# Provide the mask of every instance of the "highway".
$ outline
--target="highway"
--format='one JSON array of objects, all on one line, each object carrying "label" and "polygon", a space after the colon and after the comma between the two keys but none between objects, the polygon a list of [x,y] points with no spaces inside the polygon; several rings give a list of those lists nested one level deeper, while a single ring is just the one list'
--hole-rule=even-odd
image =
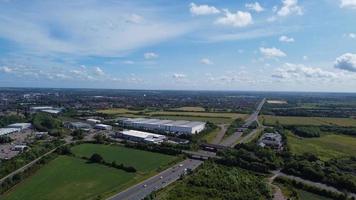
[{"label": "highway", "polygon": [[171,167],[152,177],[136,185],[131,187],[124,191],[123,191],[112,197],[108,200],[140,200],[144,198],[154,191],[164,187],[174,182],[179,179],[182,175],[186,173],[186,169],[191,169],[193,170],[199,166],[203,163],[203,161],[190,159],[187,159]]},{"label": "highway", "polygon": [[[256,109],[245,121],[245,122],[242,127],[246,128],[249,127],[255,120],[258,124],[258,116],[263,106],[266,101],[265,97],[259,104]],[[242,136],[242,132],[235,132],[235,133],[228,137],[219,144],[223,146],[231,147],[235,146],[236,143],[238,139]],[[258,131],[254,130],[249,134],[246,136],[250,137]]]}]

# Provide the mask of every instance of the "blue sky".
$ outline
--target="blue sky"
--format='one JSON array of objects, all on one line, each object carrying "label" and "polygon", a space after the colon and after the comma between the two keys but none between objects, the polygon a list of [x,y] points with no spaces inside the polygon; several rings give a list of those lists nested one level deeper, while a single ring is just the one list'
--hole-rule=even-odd
[{"label": "blue sky", "polygon": [[137,0],[133,1],[105,0],[63,0],[59,1],[27,0],[0,0],[0,87],[45,87],[149,89],[228,90],[290,91],[315,91],[356,92],[356,0],[322,0],[318,1],[278,0],[260,1],[224,0],[191,1],[179,0]]}]

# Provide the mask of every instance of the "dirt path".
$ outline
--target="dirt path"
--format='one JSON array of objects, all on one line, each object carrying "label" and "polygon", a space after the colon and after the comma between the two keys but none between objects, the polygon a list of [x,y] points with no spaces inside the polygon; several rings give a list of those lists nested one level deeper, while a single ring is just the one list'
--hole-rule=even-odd
[{"label": "dirt path", "polygon": [[283,194],[281,190],[278,186],[273,184],[274,179],[278,177],[279,173],[279,171],[275,171],[277,172],[273,172],[274,175],[268,179],[268,182],[274,190],[273,200],[286,200],[286,199]]}]

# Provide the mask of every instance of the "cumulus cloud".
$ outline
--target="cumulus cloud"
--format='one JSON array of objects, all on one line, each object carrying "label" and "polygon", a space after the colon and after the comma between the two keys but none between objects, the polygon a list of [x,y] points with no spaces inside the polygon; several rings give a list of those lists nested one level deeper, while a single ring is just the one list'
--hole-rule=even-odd
[{"label": "cumulus cloud", "polygon": [[354,39],[356,38],[356,33],[349,33],[348,36],[349,38]]},{"label": "cumulus cloud", "polygon": [[279,41],[282,42],[290,43],[295,41],[294,38],[283,35],[284,36],[280,36]]},{"label": "cumulus cloud", "polygon": [[191,14],[196,15],[207,15],[216,14],[220,13],[220,10],[214,7],[215,6],[203,5],[196,5],[195,3],[191,3],[190,6],[190,10]]},{"label": "cumulus cloud", "polygon": [[2,66],[4,67],[0,67],[0,72],[9,73],[13,72],[12,71],[12,69],[6,66]]},{"label": "cumulus cloud", "polygon": [[301,7],[298,4],[298,0],[282,0],[282,7],[277,11],[277,15],[280,16],[286,16],[294,14],[301,15],[303,15],[303,11]]},{"label": "cumulus cloud", "polygon": [[127,22],[138,24],[143,22],[144,18],[140,15],[136,14],[132,14],[127,18]]},{"label": "cumulus cloud", "polygon": [[214,64],[210,59],[206,58],[202,58],[200,61],[201,64],[209,65],[213,65]]},{"label": "cumulus cloud", "polygon": [[187,77],[185,76],[187,75],[180,73],[175,73],[171,76],[176,80],[181,80]]},{"label": "cumulus cloud", "polygon": [[342,55],[337,58],[336,59],[334,65],[335,68],[344,70],[352,72],[356,72],[356,54],[348,53]]},{"label": "cumulus cloud", "polygon": [[144,53],[144,58],[147,59],[155,59],[159,57],[159,55],[153,52],[146,52],[148,53]]},{"label": "cumulus cloud", "polygon": [[244,27],[253,23],[253,20],[251,14],[248,12],[238,11],[235,13],[231,13],[228,9],[224,9],[224,15],[223,17],[219,17],[215,22],[217,24],[226,25],[236,27]]},{"label": "cumulus cloud", "polygon": [[260,12],[264,11],[264,8],[257,2],[252,3],[244,4],[246,5],[244,6],[250,10],[252,10],[256,12]]},{"label": "cumulus cloud", "polygon": [[285,53],[281,50],[274,47],[270,48],[266,48],[262,47],[260,49],[261,54],[268,58],[274,58],[283,57],[287,56],[286,53]]},{"label": "cumulus cloud", "polygon": [[315,67],[311,67],[299,64],[285,63],[283,67],[277,69],[272,75],[273,78],[283,79],[287,79],[293,81],[301,80],[306,79],[333,79],[338,78],[343,75],[340,73],[323,70],[323,69]]},{"label": "cumulus cloud", "polygon": [[106,74],[104,72],[100,67],[96,67],[95,70],[95,74],[99,76],[102,76]]},{"label": "cumulus cloud", "polygon": [[340,6],[341,8],[345,8],[356,9],[356,0],[341,0],[340,2]]}]

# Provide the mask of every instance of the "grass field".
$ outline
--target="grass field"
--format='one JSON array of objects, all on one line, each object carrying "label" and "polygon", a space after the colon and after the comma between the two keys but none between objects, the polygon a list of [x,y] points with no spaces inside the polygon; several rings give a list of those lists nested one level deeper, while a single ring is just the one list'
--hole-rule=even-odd
[{"label": "grass field", "polygon": [[204,112],[205,110],[205,108],[197,106],[195,107],[187,107],[189,106],[186,107],[174,108],[170,110],[175,111],[185,111],[200,112]]},{"label": "grass field", "polygon": [[356,127],[356,119],[350,118],[336,118],[316,117],[302,117],[282,116],[263,115],[259,117],[260,121],[264,122],[265,125],[275,125],[277,121],[281,124],[284,125],[314,125],[318,126],[321,125],[342,126]]},{"label": "grass field", "polygon": [[[119,146],[114,146],[90,144],[82,144],[72,148],[73,152],[77,157],[59,156],[39,170],[33,175],[26,179],[4,195],[1,199],[8,200],[63,200],[70,200],[74,199],[79,200],[104,199],[114,193],[124,189],[141,181],[155,174],[160,168],[161,170],[177,160],[177,157],[155,153],[132,149]],[[130,173],[117,169],[101,165],[89,163],[78,157],[82,156],[91,156],[94,152],[99,153],[108,162],[113,161],[134,167],[139,171],[135,173]]]},{"label": "grass field", "polygon": [[74,199],[79,200],[94,199],[98,197],[98,194],[102,194],[119,190],[124,188],[128,183],[134,179],[135,175],[119,170],[96,164],[87,164],[85,160],[66,156],[60,156],[49,163],[32,176],[21,183],[12,190],[4,195],[1,199],[8,200],[65,200],[69,200]]},{"label": "grass field", "polygon": [[104,159],[104,160],[109,162],[116,161],[117,164],[123,163],[123,164],[135,167],[138,171],[146,173],[166,166],[176,160],[176,157],[168,155],[139,150],[128,148],[122,146],[114,145],[108,145],[86,144],[75,146],[72,148],[72,152],[76,155],[81,157],[82,156],[90,157],[93,153],[97,153],[101,155]]},{"label": "grass field", "polygon": [[327,160],[333,158],[337,158],[343,156],[348,156],[355,155],[356,149],[356,137],[348,136],[344,135],[328,134],[324,134],[319,138],[300,138],[290,133],[289,133],[287,137],[289,147],[293,153],[297,154],[301,154],[309,152],[317,155],[323,160]]},{"label": "grass field", "polygon": [[299,195],[300,199],[305,200],[332,200],[332,199],[325,197],[315,194],[302,190],[297,190],[297,191]]},{"label": "grass field", "polygon": [[209,133],[203,136],[202,139],[207,141],[207,143],[212,143],[213,139],[214,140],[221,129],[222,128],[218,127]]},{"label": "grass field", "polygon": [[[103,110],[98,110],[97,112],[118,116],[123,117],[147,117],[164,119],[179,120],[186,120],[205,121],[209,121],[213,123],[219,124],[224,123],[230,123],[237,118],[242,118],[244,119],[249,115],[236,113],[212,112],[202,112],[202,110],[198,111],[200,107],[182,107],[182,109],[187,109],[183,111],[176,110],[174,111],[150,111],[146,110],[138,111],[134,111],[122,108],[115,108]],[[196,110],[187,111],[194,108]]]}]

